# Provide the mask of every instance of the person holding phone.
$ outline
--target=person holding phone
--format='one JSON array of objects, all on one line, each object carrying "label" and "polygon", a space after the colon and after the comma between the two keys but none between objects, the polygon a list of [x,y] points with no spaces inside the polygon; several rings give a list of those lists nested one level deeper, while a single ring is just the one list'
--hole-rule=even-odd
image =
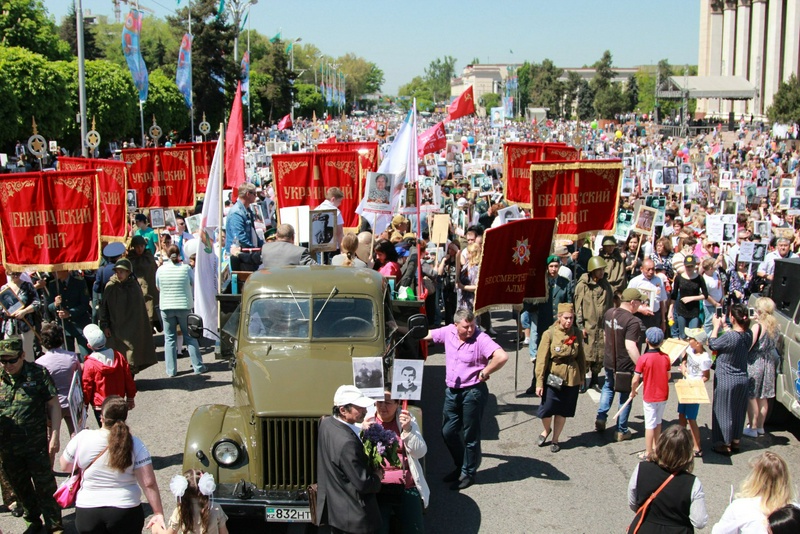
[{"label": "person holding phone", "polygon": [[709,297],[704,278],[697,273],[697,260],[695,256],[689,255],[683,259],[683,271],[675,279],[670,297],[672,301],[668,315],[677,323],[678,335],[681,339],[685,339],[685,328],[695,328],[701,326],[699,315],[701,302]]}]

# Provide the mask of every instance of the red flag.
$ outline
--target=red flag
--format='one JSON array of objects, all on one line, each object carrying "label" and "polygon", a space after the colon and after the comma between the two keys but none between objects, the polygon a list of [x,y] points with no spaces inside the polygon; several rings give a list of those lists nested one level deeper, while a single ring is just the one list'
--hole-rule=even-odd
[{"label": "red flag", "polygon": [[417,144],[419,157],[444,149],[447,145],[446,134],[443,122],[440,122],[422,133],[418,138]]},{"label": "red flag", "polygon": [[237,88],[225,137],[225,173],[226,177],[225,184],[226,188],[231,189],[235,189],[245,181],[244,149],[243,136],[242,106],[241,101],[241,82],[238,83]]},{"label": "red flag", "polygon": [[282,130],[289,129],[293,127],[293,125],[290,114],[288,114],[282,118],[278,124],[278,130]]},{"label": "red flag", "polygon": [[474,113],[475,109],[473,87],[469,86],[448,108],[448,120],[453,120]]}]

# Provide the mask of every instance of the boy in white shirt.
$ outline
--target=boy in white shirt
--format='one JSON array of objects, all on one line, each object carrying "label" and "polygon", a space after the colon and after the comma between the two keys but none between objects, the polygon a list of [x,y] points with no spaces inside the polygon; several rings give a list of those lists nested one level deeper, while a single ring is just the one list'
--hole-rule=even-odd
[{"label": "boy in white shirt", "polygon": [[[686,328],[685,332],[689,345],[683,357],[680,367],[683,376],[689,380],[701,380],[705,383],[709,380],[712,361],[704,346],[707,341],[708,337],[703,328]],[[678,403],[679,424],[684,427],[688,424],[693,437],[695,457],[702,457],[699,428],[696,421],[699,410],[699,404],[686,404]]]}]

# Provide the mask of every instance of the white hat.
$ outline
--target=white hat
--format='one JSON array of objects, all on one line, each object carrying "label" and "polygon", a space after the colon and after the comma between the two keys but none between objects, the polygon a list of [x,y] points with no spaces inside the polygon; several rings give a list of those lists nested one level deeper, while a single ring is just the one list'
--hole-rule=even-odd
[{"label": "white hat", "polygon": [[99,350],[104,348],[106,344],[106,337],[100,327],[94,324],[88,324],[83,330],[83,334],[87,341],[87,344],[94,350]]},{"label": "white hat", "polygon": [[464,198],[462,197],[457,200],[457,207],[462,208],[467,205],[468,201]]},{"label": "white hat", "polygon": [[365,408],[372,406],[375,402],[374,400],[364,395],[357,387],[350,385],[342,385],[337,390],[334,396],[334,406],[344,406],[350,404]]}]

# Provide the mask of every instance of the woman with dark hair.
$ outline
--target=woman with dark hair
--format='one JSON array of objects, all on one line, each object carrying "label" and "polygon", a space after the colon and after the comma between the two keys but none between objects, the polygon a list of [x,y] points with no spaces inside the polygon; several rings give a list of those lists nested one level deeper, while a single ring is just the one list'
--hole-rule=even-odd
[{"label": "woman with dark hair", "polygon": [[795,534],[800,532],[800,507],[794,504],[788,504],[770,513],[768,520],[770,534]]},{"label": "woman with dark hair", "polygon": [[132,435],[126,421],[128,413],[128,403],[119,396],[108,396],[103,403],[101,411],[102,428],[95,430],[85,429],[70,440],[60,460],[62,471],[71,472],[75,463],[83,472],[83,480],[76,499],[75,526],[79,533],[138,534],[143,530],[145,517],[140,500],[143,491],[154,513],[147,526],[165,528],[162,505],[149,451],[141,441]]},{"label": "woman with dark hair", "polygon": [[35,357],[34,345],[35,325],[34,313],[39,305],[39,296],[32,283],[22,279],[20,271],[9,271],[7,273],[8,283],[0,287],[0,291],[10,290],[21,303],[21,307],[15,311],[10,313],[4,308],[0,310],[3,319],[2,330],[4,337],[19,335],[23,340],[24,352],[26,361],[33,362]]},{"label": "woman with dark hair", "polygon": [[[703,529],[708,520],[703,487],[699,479],[693,475],[694,455],[691,435],[687,429],[678,425],[672,425],[661,434],[656,444],[654,453],[649,460],[639,463],[634,470],[628,485],[629,507],[636,512],[652,494],[662,487],[649,506],[637,532],[641,534],[652,533],[693,533],[695,528]],[[630,533],[640,521],[641,517],[638,513],[631,524]]]},{"label": "woman with dark hair", "polygon": [[396,284],[398,282],[401,274],[401,269],[398,262],[399,258],[394,245],[389,241],[385,239],[379,239],[375,244],[373,253],[374,259],[373,269],[379,272],[385,277],[390,277],[394,279]]},{"label": "woman with dark hair", "polygon": [[[56,322],[48,322],[43,325],[41,332],[41,345],[46,352],[36,360],[37,364],[41,365],[49,371],[58,392],[59,402],[62,412],[62,418],[66,423],[71,436],[75,431],[69,409],[68,396],[74,372],[81,369],[81,365],[76,353],[61,349],[64,339],[62,327]],[[54,453],[51,459],[51,464],[54,459]]]},{"label": "woman with dark hair", "polygon": [[[156,285],[160,294],[159,307],[164,328],[165,346],[164,351],[165,357],[166,373],[168,377],[174,377],[177,373],[177,350],[176,341],[178,324],[184,334],[189,332],[187,322],[188,316],[193,307],[193,291],[194,273],[192,269],[181,261],[179,250],[176,245],[172,245],[167,249],[168,259],[156,272]],[[207,371],[202,358],[198,341],[193,337],[186,335],[182,337],[187,346],[194,374],[201,374]]]},{"label": "woman with dark hair", "polygon": [[747,369],[749,351],[753,343],[753,333],[749,330],[750,324],[748,310],[744,305],[735,304],[730,307],[729,316],[733,329],[718,337],[718,332],[725,319],[715,315],[712,320],[713,328],[708,344],[710,349],[717,352],[715,363],[712,412],[712,434],[713,450],[720,454],[729,456],[732,452],[738,452],[747,412],[749,383]]},{"label": "woman with dark hair", "polygon": [[674,277],[674,271],[672,266],[673,250],[671,240],[667,237],[662,237],[655,242],[655,250],[650,257],[653,260],[655,269],[663,268],[665,273],[670,280]]},{"label": "woman with dark hair", "polygon": [[641,273],[641,267],[644,256],[643,252],[640,246],[640,240],[642,236],[632,231],[625,243],[623,255],[625,266],[625,273],[628,281]]}]

